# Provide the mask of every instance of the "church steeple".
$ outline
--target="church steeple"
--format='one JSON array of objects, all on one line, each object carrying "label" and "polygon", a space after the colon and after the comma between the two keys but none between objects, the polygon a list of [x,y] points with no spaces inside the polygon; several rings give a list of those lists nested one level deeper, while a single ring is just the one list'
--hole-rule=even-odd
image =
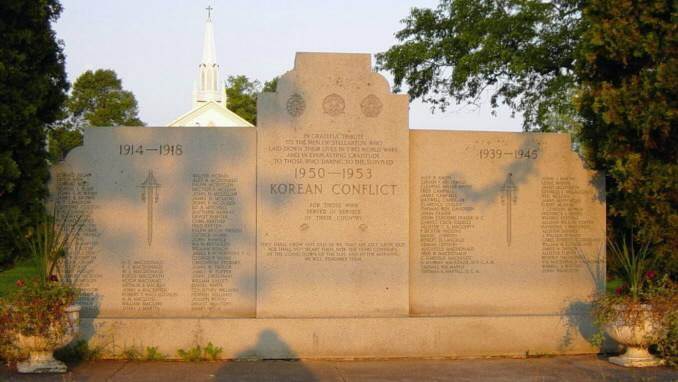
[{"label": "church steeple", "polygon": [[194,95],[194,107],[207,102],[213,101],[221,104],[225,104],[225,95],[221,83],[219,75],[219,66],[216,61],[216,52],[212,19],[212,7],[208,6],[206,9],[208,13],[203,43],[203,50],[202,61],[199,66],[199,74],[198,83]]},{"label": "church steeple", "polygon": [[213,8],[210,6],[206,8],[207,14],[203,44],[202,60],[198,68],[198,78],[194,88],[192,100],[194,105],[190,110],[169,123],[169,126],[182,126],[186,127],[201,126],[240,127],[254,127],[250,123],[226,107],[227,98],[224,89],[224,85],[219,75],[219,66],[217,62],[213,24]]}]

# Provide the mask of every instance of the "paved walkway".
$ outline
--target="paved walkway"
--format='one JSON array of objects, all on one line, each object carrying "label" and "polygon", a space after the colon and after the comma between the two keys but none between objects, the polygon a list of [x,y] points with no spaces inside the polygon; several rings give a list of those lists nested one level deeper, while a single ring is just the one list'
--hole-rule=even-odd
[{"label": "paved walkway", "polygon": [[20,375],[0,367],[0,381],[132,381],[136,382],[153,381],[334,381],[344,382],[365,381],[543,381],[641,381],[645,382],[664,381],[678,381],[678,370],[666,368],[630,369],[615,366],[595,356],[570,356],[564,357],[517,359],[433,360],[314,361],[204,362],[200,363],[164,362],[98,361],[73,366],[66,375]]}]

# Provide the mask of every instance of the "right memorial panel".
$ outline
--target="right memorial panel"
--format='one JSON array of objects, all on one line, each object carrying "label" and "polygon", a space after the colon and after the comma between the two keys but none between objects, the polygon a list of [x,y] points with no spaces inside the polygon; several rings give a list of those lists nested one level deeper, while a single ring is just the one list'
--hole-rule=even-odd
[{"label": "right memorial panel", "polygon": [[412,315],[426,316],[473,315],[542,315],[575,314],[585,312],[592,294],[604,285],[605,265],[605,200],[603,179],[587,169],[578,154],[572,150],[569,136],[564,134],[462,132],[420,130],[410,132],[411,168],[411,216],[410,299]]}]

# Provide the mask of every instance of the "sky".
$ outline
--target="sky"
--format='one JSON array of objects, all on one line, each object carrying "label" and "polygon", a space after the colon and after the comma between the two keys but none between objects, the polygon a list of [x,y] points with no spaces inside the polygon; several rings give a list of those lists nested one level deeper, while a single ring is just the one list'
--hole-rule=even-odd
[{"label": "sky", "polygon": [[[212,16],[214,25],[218,63],[223,78],[229,75],[242,75],[264,82],[293,68],[295,52],[345,52],[374,54],[386,50],[397,42],[394,34],[403,27],[399,21],[408,16],[412,7],[436,7],[438,0],[142,0],[93,1],[89,0],[61,0],[64,10],[54,27],[58,38],[63,39],[67,73],[71,83],[85,70],[113,69],[123,81],[123,87],[133,92],[137,99],[141,119],[150,126],[164,126],[190,109],[193,86],[197,77],[208,5],[213,6]],[[512,117],[509,109],[500,107],[494,117],[486,99],[480,106],[452,105],[448,111],[431,113],[431,105],[415,101],[410,104],[410,128],[503,131],[521,131],[521,116]]]}]

